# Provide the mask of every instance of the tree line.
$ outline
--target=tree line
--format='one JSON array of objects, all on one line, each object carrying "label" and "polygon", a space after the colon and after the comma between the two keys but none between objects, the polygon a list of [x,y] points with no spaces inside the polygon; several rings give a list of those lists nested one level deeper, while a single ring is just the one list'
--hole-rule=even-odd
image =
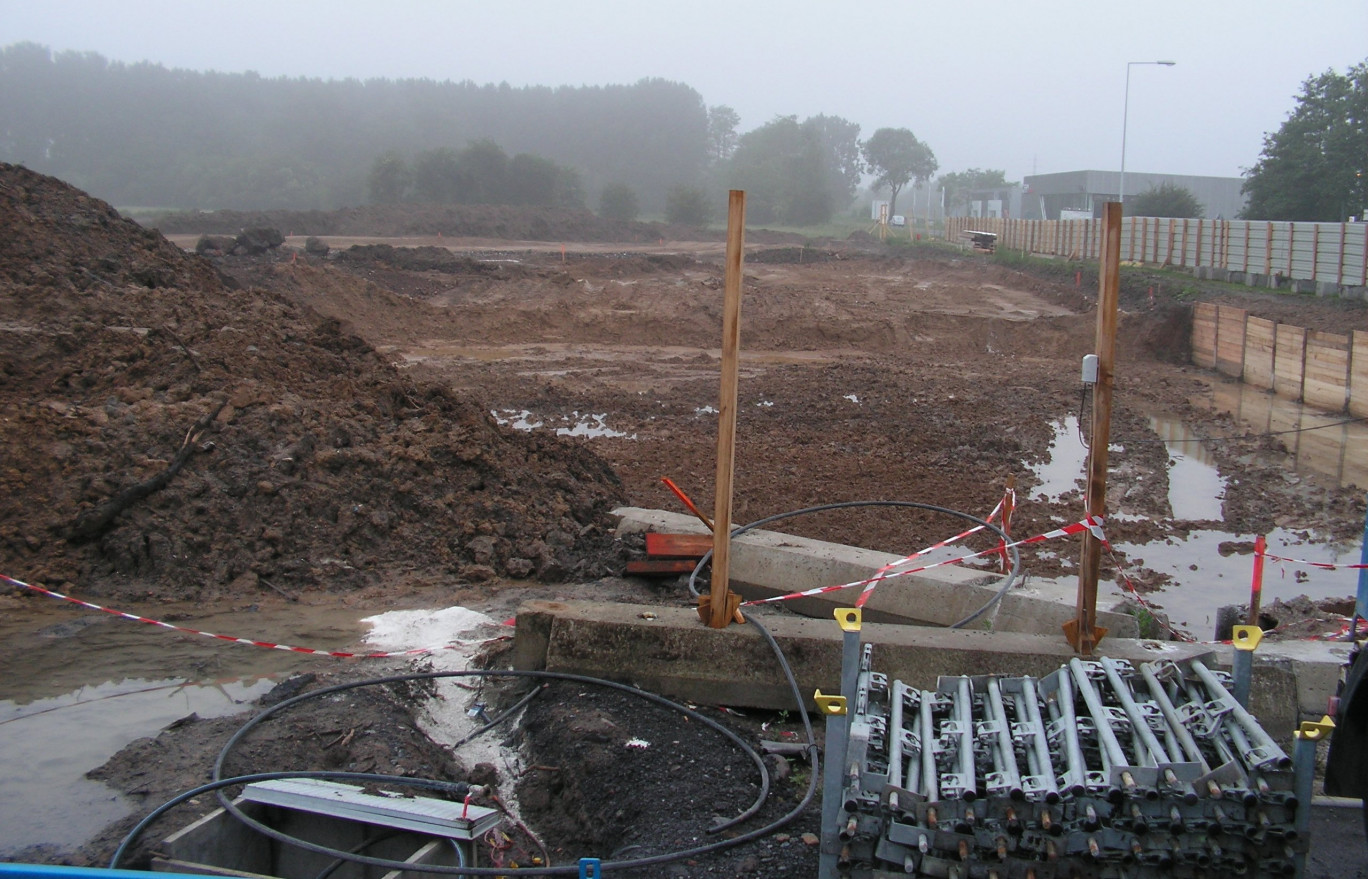
[{"label": "tree line", "polygon": [[707,107],[698,92],[682,83],[650,78],[631,85],[549,88],[422,80],[327,80],[176,70],[149,63],[123,64],[89,52],[56,52],[31,42],[0,48],[0,159],[53,174],[118,205],[186,209],[325,209],[370,202],[491,203],[596,209],[619,220],[662,211],[675,222],[705,223],[729,187],[748,190],[749,214],[757,223],[817,224],[850,207],[865,174],[873,174],[895,201],[900,188],[936,172],[935,154],[906,129],[883,129],[861,141],[859,125],[836,116],[783,116],[741,134],[738,114],[728,106]]}]

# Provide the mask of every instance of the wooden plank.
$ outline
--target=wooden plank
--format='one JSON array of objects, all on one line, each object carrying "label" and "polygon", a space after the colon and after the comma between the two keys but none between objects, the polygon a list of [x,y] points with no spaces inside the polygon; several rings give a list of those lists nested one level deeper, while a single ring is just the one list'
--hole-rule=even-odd
[{"label": "wooden plank", "polygon": [[646,532],[646,554],[653,558],[687,558],[697,559],[702,557],[713,549],[713,536],[709,534],[681,534]]},{"label": "wooden plank", "polygon": [[1341,412],[1345,410],[1348,398],[1349,370],[1349,335],[1312,331],[1308,331],[1306,347],[1306,363],[1303,387],[1303,400],[1307,405],[1333,412]]},{"label": "wooden plank", "polygon": [[1274,362],[1277,324],[1273,321],[1250,316],[1246,318],[1243,373],[1243,382],[1265,390],[1273,389]]},{"label": "wooden plank", "polygon": [[1368,417],[1368,331],[1354,331],[1352,335],[1350,380],[1349,409],[1350,414],[1359,417]]},{"label": "wooden plank", "polygon": [[1218,306],[1215,357],[1215,369],[1222,374],[1236,378],[1241,378],[1243,371],[1247,310],[1226,306]]},{"label": "wooden plank", "polygon": [[1306,329],[1301,327],[1285,324],[1278,324],[1276,331],[1274,375],[1274,390],[1277,395],[1292,400],[1301,400],[1305,369]]},{"label": "wooden plank", "polygon": [[1192,362],[1197,366],[1210,369],[1215,367],[1216,359],[1217,306],[1207,303],[1196,303],[1194,307],[1192,339]]},{"label": "wooden plank", "polygon": [[647,559],[645,560],[631,560],[627,562],[625,571],[626,575],[639,576],[674,576],[691,573],[697,565],[697,560],[691,559]]}]

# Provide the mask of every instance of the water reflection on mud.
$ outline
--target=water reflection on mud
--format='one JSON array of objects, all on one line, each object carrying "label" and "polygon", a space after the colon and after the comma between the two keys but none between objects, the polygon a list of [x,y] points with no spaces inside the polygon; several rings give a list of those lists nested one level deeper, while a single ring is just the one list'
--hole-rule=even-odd
[{"label": "water reflection on mud", "polygon": [[1239,382],[1221,381],[1212,383],[1207,393],[1193,399],[1194,405],[1228,412],[1248,426],[1251,433],[1276,433],[1300,473],[1309,470],[1333,477],[1341,487],[1355,486],[1368,489],[1368,422],[1351,420],[1349,415],[1324,413]]}]

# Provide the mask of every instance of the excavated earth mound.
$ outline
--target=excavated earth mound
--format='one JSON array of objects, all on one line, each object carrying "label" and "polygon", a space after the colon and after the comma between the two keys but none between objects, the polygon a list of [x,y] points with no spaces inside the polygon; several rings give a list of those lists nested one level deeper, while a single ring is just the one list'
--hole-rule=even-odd
[{"label": "excavated earth mound", "polygon": [[83,593],[205,598],[262,584],[278,591],[362,586],[422,569],[437,569],[473,581],[503,576],[549,580],[599,577],[618,561],[605,513],[621,498],[617,478],[598,455],[553,436],[518,433],[501,427],[478,405],[439,385],[414,382],[383,361],[367,343],[342,331],[340,325],[266,290],[243,289],[216,269],[63,182],[9,164],[0,169],[0,414],[0,571],[57,589],[79,584]]}]

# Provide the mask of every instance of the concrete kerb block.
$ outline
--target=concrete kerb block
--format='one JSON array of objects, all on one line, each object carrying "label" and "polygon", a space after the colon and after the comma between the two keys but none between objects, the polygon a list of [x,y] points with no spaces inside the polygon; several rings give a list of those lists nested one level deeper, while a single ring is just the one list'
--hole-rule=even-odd
[{"label": "concrete kerb block", "polygon": [[[671,698],[705,704],[780,710],[794,707],[792,693],[770,648],[754,626],[734,624],[719,630],[701,624],[694,609],[578,601],[527,601],[517,612],[513,667],[586,675],[622,682]],[[864,622],[860,639],[873,645],[874,669],[920,689],[935,689],[939,676],[988,675],[1045,677],[1075,655],[1061,635],[985,632]],[[818,620],[777,613],[757,614],[779,644],[810,707],[814,691],[834,692],[839,689],[842,633],[833,619]],[[1274,655],[1255,661],[1250,708],[1269,734],[1286,742],[1304,713],[1299,711],[1299,663]],[[1211,667],[1229,667],[1232,652],[1228,646],[1114,639],[1109,636],[1100,645],[1098,653],[1138,664],[1201,658]]]},{"label": "concrete kerb block", "polygon": [[[902,557],[896,555],[773,532],[757,530],[733,540],[729,572],[732,588],[748,600],[768,598],[825,586],[861,581]],[[995,598],[1001,576],[971,568],[947,566],[891,579],[877,587],[864,609],[867,621],[947,627],[969,616]],[[1076,614],[1072,603],[1013,590],[971,627],[1049,635],[1060,632],[1062,625]],[[619,517],[619,534],[653,530],[675,533],[709,533],[696,518],[672,512],[622,507],[613,513]],[[789,611],[828,620],[834,608],[853,605],[858,590],[852,589],[783,602]],[[1108,628],[1113,637],[1138,637],[1137,619],[1127,614],[1099,611],[1098,625]]]}]

